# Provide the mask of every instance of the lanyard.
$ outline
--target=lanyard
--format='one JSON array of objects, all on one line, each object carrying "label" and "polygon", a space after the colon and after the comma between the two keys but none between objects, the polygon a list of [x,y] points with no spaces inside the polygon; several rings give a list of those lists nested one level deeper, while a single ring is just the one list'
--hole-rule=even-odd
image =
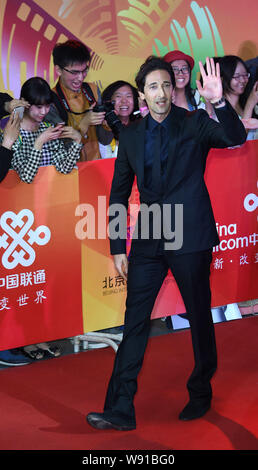
[{"label": "lanyard", "polygon": [[[57,95],[66,111],[74,114],[79,115],[83,114],[88,110],[86,110],[82,112],[75,112],[71,110],[59,82],[58,82],[56,86]],[[87,83],[83,83],[82,86],[82,91],[86,97],[89,102],[90,105],[97,102],[96,101],[93,95],[92,91],[90,87]]]}]

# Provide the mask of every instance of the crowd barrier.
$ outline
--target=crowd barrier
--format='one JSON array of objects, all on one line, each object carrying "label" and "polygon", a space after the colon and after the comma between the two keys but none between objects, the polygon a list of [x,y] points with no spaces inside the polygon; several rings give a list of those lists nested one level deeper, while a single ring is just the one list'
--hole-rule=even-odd
[{"label": "crowd barrier", "polygon": [[[40,342],[70,337],[123,324],[126,283],[115,270],[109,251],[109,242],[107,238],[107,207],[115,160],[110,159],[81,163],[68,175],[61,175],[52,167],[41,167],[33,183],[29,184],[21,182],[17,174],[11,170],[0,186],[0,258],[1,262],[0,285],[0,349],[7,349]],[[251,141],[238,148],[211,151],[207,161],[206,180],[211,198],[221,244],[214,249],[211,273],[212,305],[215,306],[257,298],[258,249],[257,216],[258,197],[257,192],[257,169],[258,141]],[[163,284],[152,313],[152,319],[185,312],[184,304],[173,277],[170,271]],[[137,189],[135,184],[130,199],[135,206],[139,201]],[[128,251],[131,244],[128,239]]]}]

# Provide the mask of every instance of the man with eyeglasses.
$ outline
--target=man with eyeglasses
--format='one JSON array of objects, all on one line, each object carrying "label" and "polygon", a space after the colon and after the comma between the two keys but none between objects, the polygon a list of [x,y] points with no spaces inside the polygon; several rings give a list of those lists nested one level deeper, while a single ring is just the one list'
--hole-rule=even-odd
[{"label": "man with eyeglasses", "polygon": [[84,145],[82,149],[80,161],[86,161],[95,160],[101,158],[99,149],[98,141],[105,145],[109,144],[112,139],[112,133],[104,129],[101,125],[105,117],[105,112],[94,113],[92,110],[96,103],[101,104],[101,94],[99,88],[93,83],[84,82],[90,67],[90,51],[83,43],[73,40],[68,40],[65,42],[56,44],[53,50],[53,60],[56,73],[59,78],[57,83],[53,90],[53,104],[49,113],[45,119],[55,124],[62,121],[67,125],[79,130],[82,136],[82,142]]}]

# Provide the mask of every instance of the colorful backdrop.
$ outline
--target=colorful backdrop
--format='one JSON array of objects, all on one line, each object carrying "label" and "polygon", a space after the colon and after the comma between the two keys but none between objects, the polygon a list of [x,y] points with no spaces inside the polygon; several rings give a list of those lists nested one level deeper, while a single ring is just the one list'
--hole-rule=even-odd
[{"label": "colorful backdrop", "polygon": [[[162,55],[169,50],[179,49],[193,56],[197,64],[207,56],[230,54],[240,55],[244,60],[257,56],[257,0],[241,2],[234,0],[201,0],[195,1],[183,0],[25,0],[1,0],[0,5],[0,65],[0,89],[18,97],[22,82],[34,75],[42,76],[53,85],[55,81],[51,52],[56,42],[72,38],[77,38],[86,44],[92,51],[92,61],[88,79],[98,83],[101,89],[114,80],[123,79],[133,82],[136,71],[145,58],[152,53]],[[193,75],[193,81],[199,66],[196,65]]]},{"label": "colorful backdrop", "polygon": [[0,349],[6,349],[28,344],[32,344],[43,341],[74,336],[83,331],[81,284],[81,245],[74,232],[75,210],[79,202],[79,192],[78,171],[75,170],[65,178],[51,166],[40,169],[33,184],[24,184],[12,169],[0,186],[0,295]]}]

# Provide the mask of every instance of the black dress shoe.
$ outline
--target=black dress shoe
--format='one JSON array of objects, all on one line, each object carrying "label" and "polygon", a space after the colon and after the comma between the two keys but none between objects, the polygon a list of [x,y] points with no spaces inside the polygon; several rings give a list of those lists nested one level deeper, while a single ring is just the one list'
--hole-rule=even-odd
[{"label": "black dress shoe", "polygon": [[211,404],[210,400],[208,401],[203,402],[191,400],[188,403],[179,415],[179,419],[185,421],[196,419],[202,417],[210,408]]},{"label": "black dress shoe", "polygon": [[104,413],[97,413],[93,412],[88,414],[86,418],[88,423],[93,427],[97,429],[105,430],[106,429],[114,429],[120,431],[127,431],[132,430],[136,428],[136,425],[134,424],[123,423],[120,419],[114,416],[115,417],[108,416]]}]

